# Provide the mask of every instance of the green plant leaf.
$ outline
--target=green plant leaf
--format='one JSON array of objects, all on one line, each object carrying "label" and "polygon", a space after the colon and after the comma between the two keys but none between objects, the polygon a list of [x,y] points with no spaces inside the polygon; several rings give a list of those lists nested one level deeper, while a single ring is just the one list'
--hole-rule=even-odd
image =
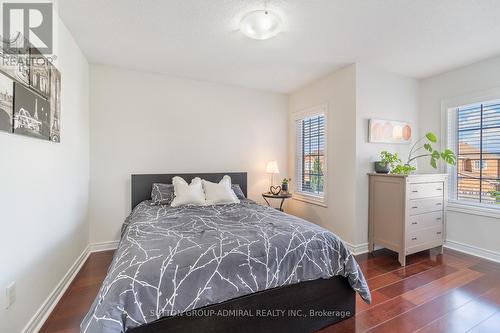
[{"label": "green plant leaf", "polygon": [[438,160],[440,157],[440,153],[436,150],[435,149],[432,153],[432,159]]},{"label": "green plant leaf", "polygon": [[437,137],[434,133],[430,132],[429,131],[426,135],[426,137],[430,142],[435,143],[437,142]]},{"label": "green plant leaf", "polygon": [[391,170],[391,173],[394,174],[402,174],[407,175],[416,170],[416,168],[410,165],[405,164],[405,165],[398,164],[398,165]]},{"label": "green plant leaf", "polygon": [[433,158],[431,158],[430,163],[433,168],[437,169],[437,160]]},{"label": "green plant leaf", "polygon": [[433,150],[432,146],[428,143],[424,144],[424,147],[427,151],[432,152]]},{"label": "green plant leaf", "polygon": [[401,162],[401,161],[397,153],[395,153],[393,154],[387,151],[382,151],[380,154],[380,163],[383,165],[388,166],[391,168],[395,167],[397,164]]},{"label": "green plant leaf", "polygon": [[456,164],[456,156],[451,149],[447,149],[441,153],[441,157],[447,164],[454,165]]}]

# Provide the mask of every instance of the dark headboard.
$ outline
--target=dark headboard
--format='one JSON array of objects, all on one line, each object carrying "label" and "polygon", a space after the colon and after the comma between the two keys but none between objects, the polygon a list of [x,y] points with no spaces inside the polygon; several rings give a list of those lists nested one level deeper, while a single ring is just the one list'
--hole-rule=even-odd
[{"label": "dark headboard", "polygon": [[224,175],[229,175],[231,178],[232,184],[239,184],[245,196],[247,196],[247,172],[230,172],[228,173],[196,173],[182,174],[178,173],[176,174],[139,174],[131,176],[131,190],[132,198],[131,203],[132,209],[142,201],[151,199],[152,183],[157,183],[172,184],[172,177],[179,176],[186,180],[189,183],[193,178],[198,177],[211,182],[218,182],[222,179]]}]

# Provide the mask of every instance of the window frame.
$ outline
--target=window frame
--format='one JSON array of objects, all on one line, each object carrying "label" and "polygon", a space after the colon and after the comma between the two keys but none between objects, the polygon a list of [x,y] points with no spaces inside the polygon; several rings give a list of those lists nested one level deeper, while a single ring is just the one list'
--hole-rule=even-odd
[{"label": "window frame", "polygon": [[[449,124],[451,111],[455,113],[458,108],[480,104],[486,104],[500,101],[500,88],[495,88],[489,90],[458,97],[450,99],[442,100],[441,105],[441,149],[449,148],[456,152],[456,148],[450,144]],[[449,175],[450,180],[448,183],[448,210],[463,213],[487,217],[500,218],[500,205],[495,205],[455,199],[457,197],[455,184],[457,175],[458,160],[456,166],[445,165],[441,164],[440,170]],[[455,127],[455,135],[457,130]]]},{"label": "window frame", "polygon": [[[296,129],[297,121],[320,115],[324,115],[324,159],[325,161],[323,173],[323,195],[315,195],[311,193],[303,191],[298,191],[298,184],[301,183],[302,179],[296,179],[295,185],[290,188],[294,199],[305,202],[325,207],[327,207],[328,177],[328,104],[322,104],[316,106],[301,110],[293,113],[291,119],[291,130],[293,135],[292,150],[293,162],[292,160],[293,175],[296,176],[299,174],[297,168],[298,152],[302,156],[302,152],[297,151],[297,134]],[[302,172],[302,166],[300,170]]]}]

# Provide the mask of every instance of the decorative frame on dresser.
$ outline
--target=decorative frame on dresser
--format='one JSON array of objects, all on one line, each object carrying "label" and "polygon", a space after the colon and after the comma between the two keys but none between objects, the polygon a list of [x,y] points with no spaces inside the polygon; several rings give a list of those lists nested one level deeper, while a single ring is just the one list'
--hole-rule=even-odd
[{"label": "decorative frame on dresser", "polygon": [[398,253],[400,265],[405,266],[405,256],[421,251],[436,247],[442,247],[445,239],[445,216],[447,200],[447,174],[426,174],[404,175],[369,173],[369,242],[368,246],[369,252],[373,252],[375,245],[382,246]]}]

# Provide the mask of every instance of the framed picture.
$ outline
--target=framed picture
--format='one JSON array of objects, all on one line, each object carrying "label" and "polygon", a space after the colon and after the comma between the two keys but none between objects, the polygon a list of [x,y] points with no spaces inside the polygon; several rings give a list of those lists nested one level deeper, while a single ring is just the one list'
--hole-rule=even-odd
[{"label": "framed picture", "polygon": [[29,83],[30,87],[40,94],[45,97],[49,97],[50,91],[50,69],[51,65],[47,59],[35,48],[30,48],[29,58],[30,62],[30,67],[29,76],[30,78]]},{"label": "framed picture", "polygon": [[50,67],[50,96],[49,100],[50,104],[50,140],[54,142],[60,142],[60,107],[61,103],[60,99],[61,89],[61,75],[59,71],[55,66],[51,64]]},{"label": "framed picture", "polygon": [[[29,76],[30,68],[29,53],[29,49],[27,46],[23,52],[17,53],[10,53],[6,51],[5,42],[2,42],[0,52],[0,71],[6,74],[15,80],[23,83],[29,86]],[[18,35],[17,40],[23,38],[22,35]],[[28,45],[28,41],[24,40],[25,44],[23,45]]]},{"label": "framed picture", "polygon": [[410,143],[412,136],[412,128],[410,124],[405,122],[387,120],[373,119],[369,119],[369,142],[374,143]]},{"label": "framed picture", "polygon": [[14,86],[14,133],[20,134],[37,138],[49,140],[50,132],[50,107],[48,101],[21,84],[15,81]]},{"label": "framed picture", "polygon": [[12,132],[13,128],[13,89],[14,81],[9,77],[5,75],[0,73],[0,131]]}]

